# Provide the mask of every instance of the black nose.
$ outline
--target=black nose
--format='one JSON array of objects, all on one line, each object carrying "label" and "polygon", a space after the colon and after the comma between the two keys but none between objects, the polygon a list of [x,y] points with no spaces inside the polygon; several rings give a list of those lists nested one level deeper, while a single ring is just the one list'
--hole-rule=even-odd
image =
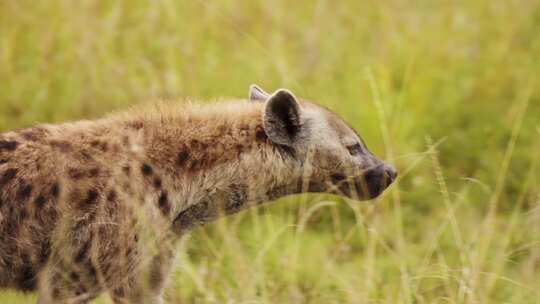
[{"label": "black nose", "polygon": [[389,178],[392,183],[396,178],[398,174],[396,170],[393,166],[387,165],[384,166],[384,171]]}]

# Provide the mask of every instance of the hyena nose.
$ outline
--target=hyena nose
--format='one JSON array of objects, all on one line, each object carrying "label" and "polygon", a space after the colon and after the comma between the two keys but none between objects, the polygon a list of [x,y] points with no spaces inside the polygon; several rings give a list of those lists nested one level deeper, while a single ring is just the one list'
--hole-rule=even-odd
[{"label": "hyena nose", "polygon": [[393,166],[387,165],[384,166],[384,171],[389,178],[392,183],[395,179],[396,179],[398,174],[396,170]]}]

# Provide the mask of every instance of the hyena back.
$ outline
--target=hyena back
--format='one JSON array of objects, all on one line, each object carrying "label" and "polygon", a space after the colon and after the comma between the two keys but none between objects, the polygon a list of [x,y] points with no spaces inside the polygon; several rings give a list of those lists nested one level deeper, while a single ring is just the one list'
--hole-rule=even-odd
[{"label": "hyena back", "polygon": [[231,214],[286,195],[307,192],[328,192],[360,200],[374,198],[384,191],[396,177],[396,171],[372,155],[367,149],[358,135],[333,113],[310,102],[296,99],[289,91],[282,89],[271,95],[252,85],[249,99],[202,106],[193,104],[185,105],[161,104],[93,121],[83,121],[59,125],[46,125],[0,134],[0,286],[25,291],[38,290],[39,303],[85,303],[104,292],[109,292],[115,303],[161,303],[161,295],[174,255],[175,244],[187,232],[222,215]]}]

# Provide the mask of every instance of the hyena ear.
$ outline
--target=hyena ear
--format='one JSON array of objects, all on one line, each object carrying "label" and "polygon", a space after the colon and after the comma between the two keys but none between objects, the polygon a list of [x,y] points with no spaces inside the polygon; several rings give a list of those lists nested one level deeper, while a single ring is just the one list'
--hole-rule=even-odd
[{"label": "hyena ear", "polygon": [[263,102],[267,100],[270,96],[269,94],[256,85],[255,84],[251,84],[249,88],[249,100],[253,102]]},{"label": "hyena ear", "polygon": [[275,143],[288,146],[293,146],[301,130],[300,113],[299,105],[296,99],[292,93],[285,89],[280,89],[273,94],[266,102],[263,119],[263,127],[269,139]]}]

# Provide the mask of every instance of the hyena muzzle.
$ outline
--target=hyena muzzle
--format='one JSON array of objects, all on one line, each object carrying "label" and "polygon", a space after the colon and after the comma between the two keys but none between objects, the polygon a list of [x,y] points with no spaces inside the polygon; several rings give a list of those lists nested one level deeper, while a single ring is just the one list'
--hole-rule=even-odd
[{"label": "hyena muzzle", "polygon": [[289,90],[281,89],[270,95],[254,85],[250,87],[249,99],[217,103],[209,105],[163,103],[114,115],[96,121],[82,121],[58,125],[44,125],[0,134],[0,286],[25,291],[38,290],[39,303],[85,303],[107,291],[115,303],[160,303],[162,291],[174,258],[175,246],[180,238],[191,230],[217,218],[291,194],[310,192],[331,193],[358,200],[373,199],[382,193],[397,177],[396,170],[371,154],[358,134],[334,113],[314,103],[296,98]]}]

